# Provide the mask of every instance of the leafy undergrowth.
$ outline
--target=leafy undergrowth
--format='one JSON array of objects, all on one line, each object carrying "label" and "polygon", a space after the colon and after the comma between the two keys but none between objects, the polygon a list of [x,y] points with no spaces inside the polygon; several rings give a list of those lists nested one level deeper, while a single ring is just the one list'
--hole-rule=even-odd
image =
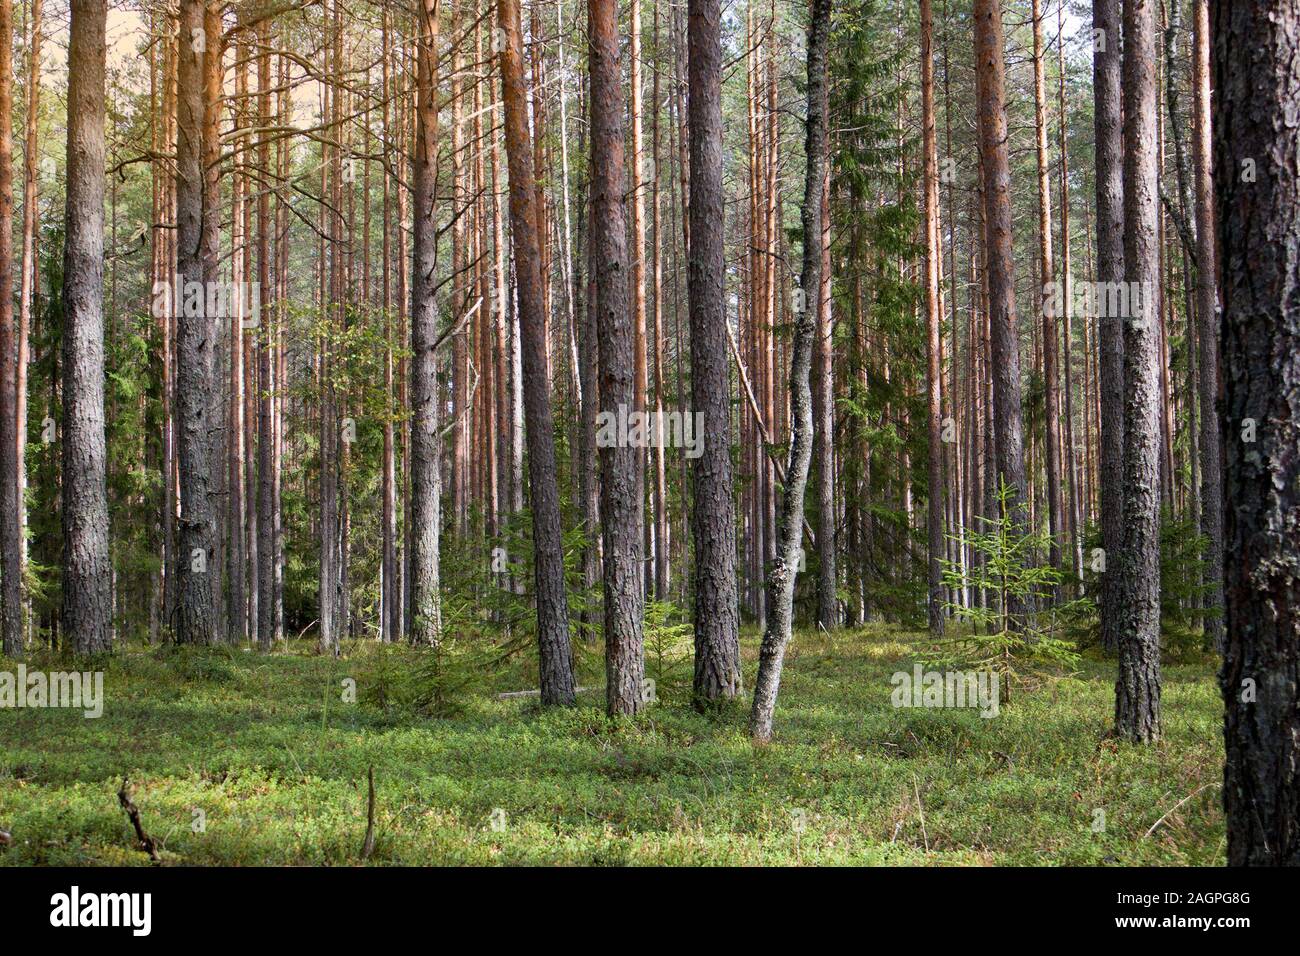
[{"label": "leafy undergrowth", "polygon": [[[1144,749],[1107,739],[1113,705],[1113,662],[1086,657],[1075,672],[1020,687],[993,719],[972,710],[893,708],[890,675],[911,666],[922,636],[878,627],[835,636],[798,635],[791,649],[778,708],[776,742],[756,749],[746,736],[744,707],[711,716],[695,714],[678,688],[660,688],[657,702],[636,720],[607,721],[600,689],[582,694],[577,709],[542,712],[533,698],[497,699],[495,692],[536,686],[524,652],[498,667],[498,676],[465,694],[449,717],[422,716],[387,686],[417,663],[411,650],[353,646],[340,661],[310,655],[308,645],[269,656],[238,650],[130,649],[106,665],[104,715],[94,720],[70,710],[0,709],[0,828],[13,834],[0,865],[147,865],[115,797],[123,776],[130,777],[145,828],[161,844],[165,864],[357,864],[366,830],[366,768],[374,767],[376,842],[370,864],[1114,864],[1223,864],[1221,705],[1208,659],[1165,668],[1165,740]],[[753,680],[758,637],[745,636],[746,680]],[[596,684],[595,654],[582,654],[585,684]],[[348,678],[356,681],[356,704],[342,701]]]}]

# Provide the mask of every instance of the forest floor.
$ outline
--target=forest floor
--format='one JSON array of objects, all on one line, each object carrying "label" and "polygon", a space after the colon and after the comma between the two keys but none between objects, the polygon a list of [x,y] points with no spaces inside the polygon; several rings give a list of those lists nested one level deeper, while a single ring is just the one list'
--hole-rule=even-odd
[{"label": "forest floor", "polygon": [[[496,693],[535,686],[525,649],[481,684],[461,688],[451,716],[421,716],[406,702],[397,675],[410,672],[412,650],[351,644],[339,660],[311,655],[309,645],[267,656],[240,650],[129,649],[105,668],[103,717],[87,720],[79,710],[0,709],[0,827],[13,835],[0,864],[147,865],[116,798],[123,776],[131,778],[144,829],[161,843],[163,862],[182,865],[359,864],[367,823],[367,770],[373,766],[376,796],[373,864],[1117,864],[1223,865],[1224,829],[1220,803],[1222,706],[1209,659],[1165,666],[1165,739],[1158,747],[1136,748],[1105,736],[1112,719],[1114,662],[1086,656],[1072,675],[1037,679],[987,720],[973,710],[892,707],[890,675],[911,668],[919,635],[878,627],[826,637],[797,635],[785,668],[773,745],[753,747],[741,708],[706,718],[689,709],[683,684],[663,670],[656,702],[640,718],[608,721],[600,689],[582,694],[578,708],[541,712],[534,697],[498,699]],[[579,653],[581,683],[600,681],[599,651]],[[744,638],[747,681],[753,682],[758,637]],[[58,661],[37,659],[26,667],[60,670]],[[356,703],[344,703],[349,678],[356,682]]]}]

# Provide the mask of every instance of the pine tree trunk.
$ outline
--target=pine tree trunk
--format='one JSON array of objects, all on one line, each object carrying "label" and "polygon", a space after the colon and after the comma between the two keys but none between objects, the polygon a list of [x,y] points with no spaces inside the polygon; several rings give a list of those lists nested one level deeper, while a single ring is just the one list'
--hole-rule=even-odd
[{"label": "pine tree trunk", "polygon": [[416,107],[416,140],[411,174],[414,210],[410,380],[411,423],[410,440],[410,613],[408,624],[412,644],[435,647],[441,640],[440,560],[441,504],[441,434],[436,343],[438,314],[435,292],[436,231],[435,198],[437,151],[437,76],[438,0],[418,0],[416,11],[417,49]]},{"label": "pine tree trunk", "polygon": [[817,579],[817,625],[827,633],[839,627],[838,578],[836,560],[838,503],[836,496],[834,421],[835,417],[833,336],[834,327],[831,282],[830,231],[830,166],[828,153],[824,168],[821,222],[822,285],[816,306],[817,326],[814,347],[813,376],[814,451],[819,519],[815,544],[818,556]]},{"label": "pine tree trunk", "polygon": [[[1067,307],[1062,316],[1064,343],[1064,465],[1068,481],[1068,525],[1071,562],[1075,575],[1083,577],[1083,529],[1084,525],[1076,444],[1073,364],[1072,357],[1074,342],[1072,309]],[[1061,229],[1061,269],[1063,298],[1066,303],[1071,302],[1073,293],[1071,225],[1067,123],[1066,81],[1067,71],[1064,50],[1064,25],[1065,5],[1058,8],[1058,83]],[[1086,342],[1086,317],[1084,317]]]},{"label": "pine tree trunk", "polygon": [[[28,421],[28,383],[29,337],[32,325],[34,297],[38,281],[39,264],[37,254],[40,185],[38,171],[39,119],[40,114],[42,17],[42,0],[31,0],[28,53],[27,126],[25,133],[24,196],[22,266],[20,285],[16,380],[16,426],[18,481],[18,502],[23,530],[27,524],[25,496],[27,481],[25,458]],[[28,547],[25,534],[22,541],[22,560],[25,565]],[[28,618],[25,626],[30,629],[33,622]]]},{"label": "pine tree trunk", "polygon": [[[642,413],[647,409],[648,376],[647,304],[645,286],[645,175],[643,151],[643,109],[641,0],[629,0],[629,66],[628,73],[630,128],[630,153],[628,165],[631,171],[630,196],[632,246],[629,265],[630,277],[630,296],[633,313],[633,379],[631,409]],[[641,530],[643,544],[648,529],[644,520],[647,452],[642,448],[636,456],[635,469],[638,509],[637,528]],[[653,565],[643,561],[638,569],[643,597],[653,584]],[[593,101],[597,95],[593,86]],[[597,230],[602,226],[597,218]],[[645,550],[639,545],[638,554]],[[593,175],[600,176],[598,169]]]},{"label": "pine tree trunk", "polygon": [[[247,636],[245,628],[247,607],[244,551],[246,520],[244,469],[246,457],[244,419],[245,372],[243,362],[243,328],[245,298],[241,284],[248,280],[246,251],[249,239],[243,231],[245,205],[244,176],[237,171],[233,178],[231,210],[231,264],[232,290],[237,298],[230,302],[227,325],[229,342],[228,425],[226,437],[227,471],[226,517],[227,525],[227,614],[229,621],[228,639],[233,643],[242,642]],[[236,72],[236,98],[231,107],[232,119],[236,135],[233,158],[236,168],[245,161],[246,137],[242,132],[247,91],[245,66],[239,65]],[[247,44],[239,43],[235,60],[246,62]]]},{"label": "pine tree trunk", "polygon": [[942,409],[941,392],[942,358],[940,303],[940,260],[942,255],[939,228],[937,140],[935,118],[933,66],[933,20],[931,0],[921,0],[921,58],[924,190],[923,198],[926,245],[925,270],[925,297],[927,341],[928,465],[928,624],[932,636],[944,633],[944,595],[941,563],[944,554]]},{"label": "pine tree trunk", "polygon": [[507,157],[509,173],[511,230],[514,252],[523,394],[533,525],[535,582],[538,622],[540,697],[542,705],[572,705],[575,697],[565,584],[558,489],[547,364],[548,350],[538,238],[535,181],[527,112],[528,93],[524,79],[518,0],[498,0],[498,22],[505,41],[500,52]]},{"label": "pine tree trunk", "polygon": [[1219,356],[1218,249],[1212,161],[1212,142],[1209,15],[1208,0],[1193,0],[1194,31],[1193,62],[1194,135],[1193,146],[1197,225],[1197,281],[1196,294],[1199,329],[1198,387],[1200,408],[1201,502],[1201,530],[1207,541],[1204,571],[1206,619],[1204,629],[1206,643],[1222,654],[1224,646],[1223,544],[1224,540],[1223,467],[1222,436],[1217,405],[1220,392]]},{"label": "pine tree trunk", "polygon": [[[269,238],[276,225],[271,217],[269,190],[259,190],[257,209],[258,226],[257,247],[261,324],[257,330],[260,388],[258,400],[258,565],[257,569],[258,613],[256,631],[259,649],[269,652],[274,641],[274,572],[275,550],[274,534],[273,437],[274,395],[280,384],[272,379],[272,359],[274,327],[271,314],[272,292],[272,251]],[[258,89],[258,110],[261,126],[272,122],[270,96],[270,32],[267,20],[259,24]],[[263,134],[259,144],[259,162],[263,170],[271,171],[269,137]]]},{"label": "pine tree trunk", "polygon": [[659,4],[656,0],[653,15],[653,38],[655,57],[652,87],[652,155],[650,185],[652,192],[651,222],[653,233],[652,262],[652,282],[654,298],[652,331],[654,359],[654,409],[660,433],[654,452],[653,516],[654,527],[654,597],[661,602],[669,600],[670,534],[668,503],[666,448],[663,433],[665,340],[663,298],[664,294],[662,251],[663,244],[659,170],[661,137],[660,120],[661,87],[660,56]]},{"label": "pine tree trunk", "polygon": [[688,288],[690,325],[691,408],[683,412],[703,417],[702,452],[693,464],[692,529],[694,544],[694,601],[693,614],[695,653],[693,693],[696,708],[704,708],[739,695],[741,683],[735,567],[735,527],[730,446],[730,384],[728,375],[725,288],[723,168],[721,9],[719,0],[688,0],[689,170]]},{"label": "pine tree trunk", "polygon": [[214,590],[210,573],[216,573],[214,549],[216,538],[211,436],[219,431],[219,403],[215,402],[214,356],[218,335],[216,318],[184,306],[191,288],[197,287],[200,299],[205,302],[204,225],[205,52],[204,7],[202,0],[184,0],[181,6],[177,82],[178,93],[176,215],[177,223],[177,272],[186,289],[173,289],[176,340],[176,414],[180,503],[175,638],[181,644],[210,644],[215,636]]},{"label": "pine tree trunk", "polygon": [[1060,389],[1058,363],[1059,345],[1056,317],[1051,306],[1051,285],[1054,281],[1055,269],[1052,243],[1051,198],[1046,109],[1045,59],[1042,17],[1042,0],[1032,0],[1032,15],[1036,150],[1038,175],[1040,286],[1039,306],[1041,315],[1046,426],[1045,437],[1049,530],[1050,537],[1049,560],[1053,568],[1060,568],[1063,531],[1060,449]]},{"label": "pine tree trunk", "polygon": [[104,406],[104,342],[103,309],[105,122],[105,6],[95,0],[72,0],[70,28],[63,303],[64,307],[62,390],[63,403],[62,506],[64,553],[61,628],[66,646],[79,656],[109,652],[112,642],[109,541]]},{"label": "pine tree trunk", "polygon": [[[1124,200],[1121,0],[1093,0],[1097,231],[1097,266],[1095,280],[1099,288],[1115,288],[1125,280],[1123,204]],[[1101,583],[1100,624],[1102,646],[1110,651],[1118,649],[1120,630],[1120,555],[1123,537],[1124,345],[1122,318],[1098,315],[1097,324],[1100,413],[1100,457],[1098,483],[1104,566]]]},{"label": "pine tree trunk", "polygon": [[[617,434],[619,418],[641,407],[635,388],[638,379],[637,316],[644,316],[643,289],[634,312],[629,307],[627,231],[624,216],[624,158],[623,95],[617,31],[617,4],[612,0],[593,0],[589,4],[591,99],[591,199],[593,232],[590,239],[599,355],[599,386],[602,424],[597,441],[601,466],[600,505],[603,546],[604,627],[608,714],[635,714],[643,705],[644,659],[642,641],[643,594],[640,557],[643,538],[640,475],[644,451],[635,443],[621,442]],[[644,270],[632,271],[633,280]]]},{"label": "pine tree trunk", "polygon": [[1296,678],[1300,662],[1300,563],[1297,495],[1300,484],[1300,290],[1296,280],[1300,243],[1300,143],[1295,134],[1295,110],[1300,94],[1300,7],[1295,0],[1215,0],[1211,5],[1216,98],[1213,122],[1223,274],[1223,399],[1224,471],[1226,644],[1221,680],[1226,707],[1224,795],[1229,865],[1300,865],[1300,698]]},{"label": "pine tree trunk", "polygon": [[12,126],[13,104],[13,29],[12,0],[0,0],[0,651],[12,658],[20,657],[24,646],[22,591],[22,514],[19,497],[20,482],[17,396],[17,362],[14,321],[13,278],[13,145]]},{"label": "pine tree trunk", "polygon": [[1119,676],[1116,687],[1116,731],[1120,736],[1142,744],[1160,737],[1160,600],[1159,545],[1161,427],[1161,345],[1157,291],[1160,278],[1157,124],[1158,107],[1154,9],[1149,0],[1124,0],[1124,248],[1126,280],[1130,291],[1130,313],[1124,317],[1124,373],[1123,542],[1119,568],[1120,590]]},{"label": "pine tree trunk", "polygon": [[[1018,330],[1016,312],[1007,121],[1005,107],[1005,66],[1000,0],[975,0],[976,79],[983,174],[989,310],[988,317],[991,336],[992,409],[995,457],[995,471],[986,485],[986,494],[994,504],[989,513],[996,516],[999,488],[1004,483],[1007,490],[1006,509],[1013,528],[1022,533],[1028,521],[1028,501],[1024,458]],[[1003,612],[1009,626],[1015,627],[1024,609],[1022,600],[1009,594]]]}]

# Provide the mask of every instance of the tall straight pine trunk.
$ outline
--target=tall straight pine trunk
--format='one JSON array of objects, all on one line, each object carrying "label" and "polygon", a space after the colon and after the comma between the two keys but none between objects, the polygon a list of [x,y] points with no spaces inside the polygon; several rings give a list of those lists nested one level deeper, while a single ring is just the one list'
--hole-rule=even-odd
[{"label": "tall straight pine trunk", "polygon": [[1123,321],[1124,371],[1123,539],[1118,570],[1120,578],[1119,674],[1116,687],[1116,731],[1120,736],[1142,744],[1160,737],[1160,599],[1159,544],[1161,413],[1160,379],[1162,355],[1158,287],[1160,280],[1156,59],[1154,7],[1151,0],[1124,0],[1124,255],[1130,307]]},{"label": "tall straight pine trunk", "polygon": [[[639,407],[640,397],[635,394],[639,353],[636,331],[644,309],[643,295],[638,292],[635,318],[629,303],[627,232],[624,211],[624,151],[623,98],[615,0],[591,0],[588,7],[591,90],[591,197],[592,209],[591,262],[593,268],[599,366],[599,393],[602,419],[617,421],[620,412]],[[601,470],[600,505],[603,552],[604,630],[607,686],[607,710],[610,715],[635,713],[641,709],[644,662],[642,638],[643,594],[640,557],[643,538],[640,477],[643,452],[638,446],[620,446],[619,441],[598,440]]]},{"label": "tall straight pine trunk", "polygon": [[510,195],[511,234],[514,253],[522,372],[523,399],[533,522],[535,584],[538,622],[540,697],[543,705],[572,705],[575,697],[564,572],[559,500],[547,364],[548,349],[537,225],[535,178],[527,109],[528,92],[524,80],[518,0],[498,0],[498,25],[504,36],[500,57]]},{"label": "tall straight pine trunk", "polygon": [[23,651],[22,546],[22,515],[19,496],[20,483],[17,397],[17,363],[13,290],[13,207],[14,203],[12,114],[13,110],[13,27],[12,0],[0,0],[0,650],[9,657],[19,657]]},{"label": "tall straight pine trunk", "polygon": [[440,559],[441,505],[441,418],[439,411],[436,340],[438,313],[435,291],[437,229],[435,206],[437,150],[437,86],[438,0],[417,0],[415,151],[412,160],[413,239],[410,382],[411,423],[410,430],[410,608],[408,624],[411,643],[435,647],[441,639]]},{"label": "tall straight pine trunk", "polygon": [[109,540],[104,403],[104,335],[103,298],[105,145],[105,50],[106,6],[99,0],[71,0],[68,102],[64,271],[62,509],[64,548],[62,626],[66,645],[81,656],[109,652],[112,643]]},{"label": "tall straight pine trunk", "polygon": [[[1016,312],[1007,120],[1005,106],[1005,65],[1001,13],[999,0],[975,0],[975,43],[979,133],[981,146],[988,295],[988,318],[991,341],[992,402],[995,460],[987,493],[996,503],[1002,485],[1008,490],[1005,506],[1013,528],[1026,528],[1028,503],[1024,457],[1018,329]],[[1009,627],[1015,627],[1023,609],[1021,600],[1007,593],[1002,610]]]},{"label": "tall straight pine trunk", "polygon": [[939,219],[937,141],[935,118],[933,63],[933,20],[931,0],[921,0],[921,51],[924,205],[923,219],[926,236],[925,279],[927,348],[928,462],[928,621],[930,632],[936,636],[944,632],[942,564],[944,549],[942,410],[941,394],[942,356],[940,305],[940,275],[941,255]]},{"label": "tall straight pine trunk", "polygon": [[1193,85],[1194,116],[1193,157],[1197,227],[1197,277],[1196,298],[1198,317],[1198,388],[1200,409],[1201,501],[1201,530],[1208,542],[1205,554],[1204,581],[1207,588],[1204,604],[1210,613],[1205,622],[1205,641],[1222,654],[1224,642],[1223,607],[1223,463],[1222,434],[1216,406],[1220,391],[1219,354],[1218,250],[1212,162],[1212,139],[1209,17],[1208,0],[1194,0]]},{"label": "tall straight pine trunk", "polygon": [[687,239],[692,414],[703,415],[703,449],[693,466],[691,515],[694,546],[694,602],[693,613],[695,652],[693,692],[696,707],[703,708],[739,695],[741,682],[735,566],[735,525],[730,447],[730,391],[725,300],[723,156],[721,85],[721,5],[719,0],[688,0],[689,161]]},{"label": "tall straight pine trunk", "polygon": [[[1096,282],[1108,288],[1115,288],[1124,281],[1122,79],[1121,0],[1093,0],[1095,129],[1097,240]],[[1097,321],[1100,447],[1097,484],[1102,528],[1102,555],[1091,564],[1101,572],[1100,628],[1102,645],[1110,651],[1118,648],[1120,629],[1119,559],[1123,533],[1122,497],[1124,432],[1123,387],[1124,383],[1122,318],[1099,314]]]},{"label": "tall straight pine trunk", "polygon": [[1042,0],[1033,0],[1032,9],[1036,151],[1038,179],[1040,284],[1039,308],[1041,315],[1046,426],[1045,431],[1045,459],[1048,495],[1048,509],[1050,541],[1049,560],[1054,569],[1060,567],[1064,525],[1061,483],[1060,398],[1058,362],[1059,343],[1056,316],[1049,305],[1051,284],[1054,280],[1054,260],[1052,239],[1051,198],[1046,109],[1045,53]]},{"label": "tall straight pine trunk", "polygon": [[[177,564],[178,589],[174,639],[181,644],[211,644],[215,635],[214,585],[216,529],[215,524],[216,473],[212,463],[213,435],[219,434],[219,404],[215,401],[214,352],[219,337],[216,316],[207,316],[204,257],[204,209],[205,65],[207,44],[203,0],[185,0],[181,3],[177,82],[178,98],[176,165],[177,277],[185,289],[172,289],[172,307],[177,336],[175,409],[177,414],[180,507]],[[184,308],[185,300],[191,289],[199,289],[199,308]]]}]

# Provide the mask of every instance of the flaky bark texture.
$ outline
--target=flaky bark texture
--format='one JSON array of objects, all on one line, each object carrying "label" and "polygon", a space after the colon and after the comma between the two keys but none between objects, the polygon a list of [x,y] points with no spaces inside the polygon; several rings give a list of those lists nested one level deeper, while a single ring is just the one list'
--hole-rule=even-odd
[{"label": "flaky bark texture", "polygon": [[[1027,522],[1026,509],[1027,497],[1024,459],[1018,331],[1016,311],[1007,123],[1005,107],[1005,64],[1001,16],[999,0],[975,0],[975,26],[976,80],[984,189],[985,235],[991,343],[995,464],[991,490],[996,495],[1000,481],[1009,489],[1006,505],[1014,527],[1023,528]],[[1007,594],[1003,611],[1013,626],[1021,610],[1019,600]]]},{"label": "flaky bark texture", "polygon": [[82,656],[111,650],[111,599],[104,404],[104,359],[103,288],[105,148],[105,5],[97,0],[72,0],[69,63],[64,270],[62,493],[64,551],[62,627],[67,646]]},{"label": "flaky bark texture", "polygon": [[533,524],[535,581],[538,623],[540,694],[542,705],[570,705],[575,701],[553,433],[553,422],[547,373],[547,340],[535,204],[536,193],[523,66],[518,0],[498,0],[499,25],[505,36],[501,58],[506,147],[509,173],[511,234],[514,257],[522,358],[523,398]]},{"label": "flaky bark texture", "polygon": [[1160,278],[1156,55],[1154,6],[1151,0],[1124,0],[1124,240],[1125,272],[1130,291],[1130,310],[1124,321],[1124,369],[1123,542],[1119,565],[1119,672],[1116,688],[1116,731],[1120,736],[1142,744],[1160,737],[1160,603],[1159,536],[1161,411],[1159,302],[1156,292]]},{"label": "flaky bark texture", "polygon": [[[1097,224],[1097,256],[1096,281],[1110,287],[1124,281],[1123,208],[1122,71],[1120,16],[1121,0],[1093,0],[1095,128]],[[1100,435],[1099,492],[1104,552],[1108,560],[1101,580],[1100,627],[1103,647],[1113,650],[1118,647],[1119,623],[1119,557],[1123,533],[1122,499],[1123,449],[1123,344],[1122,319],[1104,315],[1098,317],[1098,374],[1100,390]]]},{"label": "flaky bark texture", "polygon": [[1200,404],[1199,448],[1201,457],[1201,529],[1208,542],[1204,560],[1205,606],[1210,613],[1205,622],[1205,640],[1222,654],[1224,641],[1223,606],[1223,459],[1222,436],[1217,405],[1220,390],[1219,353],[1218,254],[1212,160],[1209,13],[1207,0],[1194,0],[1193,91],[1195,125],[1193,145],[1197,225],[1197,276],[1196,297],[1198,317],[1198,388]]},{"label": "flaky bark texture", "polygon": [[1300,138],[1296,134],[1296,103],[1300,101],[1300,5],[1294,0],[1224,0],[1210,4],[1217,97],[1213,120],[1223,272],[1222,372],[1223,397],[1226,643],[1221,679],[1226,708],[1224,797],[1230,865],[1300,865],[1300,361]]},{"label": "flaky bark texture", "polygon": [[[592,245],[599,354],[599,397],[602,412],[615,416],[634,407],[634,328],[629,306],[626,222],[624,215],[624,157],[623,98],[617,29],[616,0],[593,0],[588,4],[591,89],[593,234]],[[642,450],[612,442],[599,449],[601,469],[600,504],[603,553],[604,633],[606,656],[608,714],[633,714],[641,709],[644,672],[642,629],[641,545],[643,533],[639,473]]]},{"label": "flaky bark texture", "polygon": [[827,141],[827,50],[832,0],[812,0],[807,48],[808,108],[805,143],[806,171],[804,200],[801,212],[803,251],[801,287],[805,292],[804,308],[797,313],[790,368],[791,414],[791,445],[779,523],[776,559],[769,578],[769,617],[761,645],[750,723],[751,738],[760,742],[770,740],[784,657],[791,633],[794,585],[800,557],[805,489],[811,460],[813,421],[809,374],[816,329],[816,311],[822,283],[822,210]]},{"label": "flaky bark texture", "polygon": [[741,682],[735,563],[735,526],[729,432],[730,418],[724,248],[725,209],[722,176],[722,144],[720,4],[717,0],[688,0],[689,249],[688,278],[692,413],[703,415],[703,450],[693,464],[691,517],[694,546],[694,627],[695,657],[693,691],[696,706],[702,708],[740,694]]},{"label": "flaky bark texture", "polygon": [[[176,396],[180,497],[178,573],[178,599],[175,624],[175,641],[184,644],[210,644],[215,635],[213,574],[220,574],[214,562],[216,475],[211,456],[213,437],[220,431],[220,406],[215,400],[214,352],[219,335],[216,316],[208,316],[206,306],[197,310],[183,308],[186,291],[173,289],[173,313],[177,330]],[[176,203],[177,227],[177,272],[186,289],[203,287],[205,275],[203,259],[204,175],[202,165],[205,112],[204,94],[205,72],[204,6],[201,0],[186,0],[181,5],[178,56],[178,118]]]},{"label": "flaky bark texture", "polygon": [[432,646],[439,642],[442,631],[439,558],[441,519],[441,443],[436,350],[438,312],[435,293],[437,226],[435,215],[437,144],[437,72],[438,0],[417,0],[417,27],[416,140],[412,168],[414,206],[410,392],[411,410],[411,475],[410,510],[411,532],[410,639],[413,644]]}]

